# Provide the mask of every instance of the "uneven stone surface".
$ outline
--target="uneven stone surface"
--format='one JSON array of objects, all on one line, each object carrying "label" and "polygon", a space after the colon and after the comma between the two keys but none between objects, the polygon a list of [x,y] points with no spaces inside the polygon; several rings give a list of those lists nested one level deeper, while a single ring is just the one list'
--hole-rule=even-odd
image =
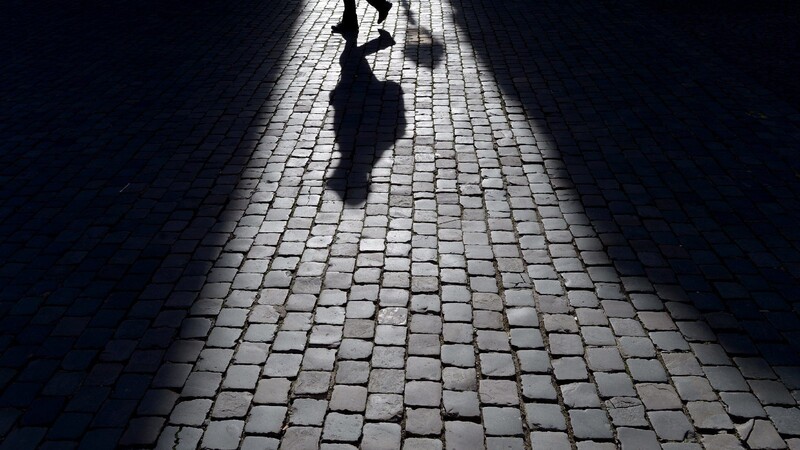
[{"label": "uneven stone surface", "polygon": [[[157,2],[120,0],[116,2],[6,2],[0,10],[0,183],[0,448],[354,449],[793,448],[800,442],[800,373],[798,299],[800,288],[800,112],[780,92],[796,62],[789,31],[784,46],[743,48],[732,58],[726,44],[674,20],[698,7],[691,2],[460,0],[396,3],[380,26],[374,8],[360,3],[358,35],[330,34],[343,6],[334,0]],[[719,6],[720,17],[752,16],[750,33],[775,22],[774,35],[796,16],[794,7],[731,1]],[[782,76],[765,76],[766,67],[779,67]]]}]

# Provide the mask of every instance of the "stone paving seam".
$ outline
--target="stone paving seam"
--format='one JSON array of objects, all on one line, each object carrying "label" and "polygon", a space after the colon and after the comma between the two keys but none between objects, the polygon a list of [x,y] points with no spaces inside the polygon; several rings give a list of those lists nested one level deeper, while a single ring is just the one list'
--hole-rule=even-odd
[{"label": "stone paving seam", "polygon": [[[172,25],[205,41],[204,68],[177,58],[160,71],[161,59],[177,56],[167,45],[133,52],[139,41],[108,47],[134,57],[124,65],[117,56],[93,52],[59,69],[63,83],[97,81],[97,94],[125,104],[96,103],[80,92],[28,91],[47,87],[48,69],[10,86],[11,112],[8,165],[0,174],[13,198],[2,198],[0,253],[12,253],[0,270],[2,304],[0,444],[3,448],[137,446],[228,448],[419,448],[692,447],[790,448],[798,445],[797,317],[792,297],[798,274],[797,234],[792,229],[797,112],[659,17],[649,17],[650,6],[626,1],[569,3],[398,2],[384,26],[397,43],[365,56],[377,35],[373,8],[359,4],[363,26],[357,43],[328,33],[342,5],[330,0],[303,4],[294,1],[256,9],[242,21],[227,20],[242,11],[200,5]],[[51,96],[87,126],[70,128],[44,98]],[[146,30],[171,22],[168,5],[143,16]],[[199,16],[218,13],[221,28],[189,33]],[[180,84],[207,89],[207,95],[190,96]],[[82,40],[121,23],[110,20]],[[58,25],[83,23],[66,13]],[[117,158],[104,155],[100,148],[120,149]],[[360,113],[341,118],[343,105]],[[11,66],[37,59],[33,52]]]}]

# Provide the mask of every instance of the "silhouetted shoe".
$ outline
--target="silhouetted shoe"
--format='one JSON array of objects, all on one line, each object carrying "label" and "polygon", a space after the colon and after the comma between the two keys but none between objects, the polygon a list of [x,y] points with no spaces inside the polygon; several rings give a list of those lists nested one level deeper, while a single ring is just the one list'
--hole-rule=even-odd
[{"label": "silhouetted shoe", "polygon": [[381,23],[387,18],[388,14],[392,7],[392,4],[387,2],[385,6],[381,9],[379,11],[377,23],[379,24]]},{"label": "silhouetted shoe", "polygon": [[334,33],[344,34],[349,33],[353,33],[358,31],[358,25],[350,23],[341,22],[331,27]]}]

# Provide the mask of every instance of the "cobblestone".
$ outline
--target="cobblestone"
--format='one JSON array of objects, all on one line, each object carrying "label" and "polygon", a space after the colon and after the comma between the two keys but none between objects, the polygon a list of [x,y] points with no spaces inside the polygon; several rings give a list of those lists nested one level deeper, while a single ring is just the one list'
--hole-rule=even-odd
[{"label": "cobblestone", "polygon": [[331,413],[326,416],[323,432],[323,440],[340,441],[347,441],[349,442],[358,441],[362,433],[363,419],[361,416],[353,415],[345,415],[337,413]]},{"label": "cobblestone", "polygon": [[332,410],[356,412],[364,412],[367,400],[367,390],[365,387],[340,385],[334,387],[330,402],[330,407]]},{"label": "cobblestone", "polygon": [[366,417],[368,420],[387,421],[391,421],[402,416],[403,408],[403,400],[401,395],[391,394],[371,394],[368,398],[366,408]]},{"label": "cobblestone", "polygon": [[479,448],[483,447],[484,437],[483,427],[478,424],[467,422],[454,421],[445,423],[445,440],[447,449],[472,448]]},{"label": "cobblestone", "polygon": [[683,4],[656,1],[496,2],[481,0],[397,2],[379,26],[374,8],[359,3],[360,33],[330,34],[343,6],[335,0],[182,4],[121,0],[112,8],[49,2],[4,5],[0,27],[10,38],[0,43],[0,143],[0,447],[4,449],[137,447],[176,448],[476,449],[573,448],[791,448],[800,446],[797,291],[800,274],[798,112],[793,77],[763,77],[764,68],[791,67],[797,5]]},{"label": "cobblestone", "polygon": [[656,432],[661,439],[675,441],[682,441],[688,436],[693,433],[693,427],[683,412],[675,411],[654,411],[647,414]]},{"label": "cobblestone", "polygon": [[240,418],[245,416],[248,412],[253,395],[246,392],[223,392],[216,396],[214,405],[211,412],[211,417],[216,418]]},{"label": "cobblestone", "polygon": [[530,427],[534,427],[540,429],[549,430],[566,431],[566,422],[564,418],[563,413],[559,405],[555,404],[526,404],[525,409],[527,422]]},{"label": "cobblestone", "polygon": [[244,424],[242,421],[226,421],[214,422],[212,421],[208,426],[204,434],[202,443],[203,447],[214,449],[234,449],[238,447]]},{"label": "cobblestone", "polygon": [[406,419],[405,426],[405,431],[414,435],[440,435],[443,425],[439,410],[427,408],[414,408],[416,409],[407,408],[405,415]]}]

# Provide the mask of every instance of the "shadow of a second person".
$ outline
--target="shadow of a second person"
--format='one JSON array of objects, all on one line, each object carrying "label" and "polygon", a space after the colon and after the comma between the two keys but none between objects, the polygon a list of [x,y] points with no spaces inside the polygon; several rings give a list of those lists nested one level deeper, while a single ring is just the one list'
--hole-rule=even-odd
[{"label": "shadow of a second person", "polygon": [[377,79],[365,57],[396,44],[388,32],[380,30],[380,36],[361,46],[357,46],[357,34],[343,34],[346,44],[339,60],[341,67],[341,79],[330,95],[330,103],[334,110],[334,125],[337,147],[340,157],[336,166],[327,178],[327,186],[336,192],[347,205],[359,205],[365,201],[370,190],[370,177],[374,163],[405,133],[406,126],[403,91],[397,82]]}]

